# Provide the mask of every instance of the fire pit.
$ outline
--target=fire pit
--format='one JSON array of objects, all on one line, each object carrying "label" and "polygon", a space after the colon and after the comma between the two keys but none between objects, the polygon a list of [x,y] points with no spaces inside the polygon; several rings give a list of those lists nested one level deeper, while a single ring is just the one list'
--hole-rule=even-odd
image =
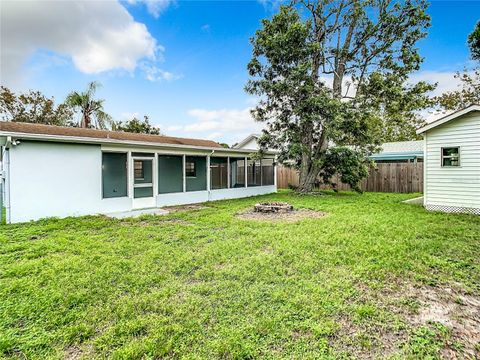
[{"label": "fire pit", "polygon": [[268,213],[285,213],[293,211],[293,206],[287,203],[281,202],[270,202],[266,203],[261,203],[257,204],[253,207],[255,212]]}]

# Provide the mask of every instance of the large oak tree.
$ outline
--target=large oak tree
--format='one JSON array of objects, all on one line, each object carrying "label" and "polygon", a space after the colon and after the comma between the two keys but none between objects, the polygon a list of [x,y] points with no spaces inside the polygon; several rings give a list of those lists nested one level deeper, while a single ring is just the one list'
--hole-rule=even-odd
[{"label": "large oak tree", "polygon": [[426,12],[427,4],[422,0],[393,1],[389,0],[320,0],[295,2],[290,6],[282,6],[276,16],[262,21],[262,26],[252,39],[253,56],[247,68],[251,77],[246,86],[246,91],[260,98],[258,105],[251,111],[255,119],[266,123],[260,146],[279,150],[279,159],[298,168],[300,173],[299,192],[311,191],[319,175],[328,183],[334,173],[338,173],[341,180],[358,190],[358,182],[367,175],[367,156],[384,141],[415,138],[415,128],[422,122],[417,112],[430,104],[426,93],[434,87],[423,82],[409,84],[409,75],[419,69],[422,60],[416,47],[417,41],[425,37],[430,20]]}]

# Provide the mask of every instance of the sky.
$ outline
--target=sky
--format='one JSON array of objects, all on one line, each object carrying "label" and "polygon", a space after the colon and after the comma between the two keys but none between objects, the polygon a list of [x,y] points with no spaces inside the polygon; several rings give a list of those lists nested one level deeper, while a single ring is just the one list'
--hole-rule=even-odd
[{"label": "sky", "polygon": [[[261,19],[272,16],[277,10],[276,1],[260,0],[243,1],[103,0],[46,0],[42,1],[2,0],[0,4],[0,83],[16,91],[39,90],[61,102],[71,90],[84,90],[89,81],[99,81],[102,85],[97,96],[105,100],[105,109],[116,120],[124,120],[145,115],[167,135],[210,139],[231,144],[261,130],[261,125],[251,120],[250,111],[256,100],[243,91],[248,77],[246,66],[251,57],[252,48],[249,40],[260,26]],[[437,93],[453,89],[458,85],[452,75],[469,64],[469,53],[466,43],[466,38],[480,18],[480,1],[432,1],[428,11],[433,21],[428,37],[419,43],[420,53],[425,59],[421,71],[413,75],[413,79],[438,82]]]}]

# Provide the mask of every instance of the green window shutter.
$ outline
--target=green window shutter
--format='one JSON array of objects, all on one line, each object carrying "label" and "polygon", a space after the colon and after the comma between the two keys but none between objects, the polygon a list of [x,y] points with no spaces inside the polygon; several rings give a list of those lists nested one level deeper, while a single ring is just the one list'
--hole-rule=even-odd
[{"label": "green window shutter", "polygon": [[158,190],[159,194],[181,192],[183,191],[183,156],[159,155],[158,160]]},{"label": "green window shutter", "polygon": [[110,153],[104,152],[102,155],[102,176],[103,198],[127,197],[127,154],[123,153]]},{"label": "green window shutter", "polygon": [[186,191],[201,191],[207,189],[206,172],[206,157],[192,156],[186,156],[186,163],[193,162],[195,171],[195,177],[191,177],[187,176],[186,179]]}]

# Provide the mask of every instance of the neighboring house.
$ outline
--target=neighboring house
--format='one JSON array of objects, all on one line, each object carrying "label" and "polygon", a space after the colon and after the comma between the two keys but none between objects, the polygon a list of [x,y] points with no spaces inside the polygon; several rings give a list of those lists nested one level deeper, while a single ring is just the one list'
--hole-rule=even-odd
[{"label": "neighboring house", "polygon": [[240,149],[259,150],[259,147],[258,142],[257,142],[261,135],[259,134],[251,134],[238,143],[233,145],[232,148],[236,149]]},{"label": "neighboring house", "polygon": [[443,117],[419,129],[417,133],[423,135],[425,144],[424,157],[424,207],[429,210],[452,212],[460,212],[480,214],[480,105],[473,105]]},{"label": "neighboring house", "polygon": [[49,217],[61,217],[116,212],[225,199],[237,198],[276,192],[274,154],[267,153],[261,161],[249,159],[250,150],[224,148],[212,141],[139,134],[10,122],[0,122],[0,145],[3,156],[2,182],[4,186],[7,221],[13,223]]},{"label": "neighboring house", "polygon": [[381,146],[382,148],[381,152],[371,155],[370,159],[376,162],[381,163],[413,162],[423,161],[423,157],[424,149],[423,151],[424,143],[421,139],[418,141],[411,141],[391,142],[385,143]]}]

